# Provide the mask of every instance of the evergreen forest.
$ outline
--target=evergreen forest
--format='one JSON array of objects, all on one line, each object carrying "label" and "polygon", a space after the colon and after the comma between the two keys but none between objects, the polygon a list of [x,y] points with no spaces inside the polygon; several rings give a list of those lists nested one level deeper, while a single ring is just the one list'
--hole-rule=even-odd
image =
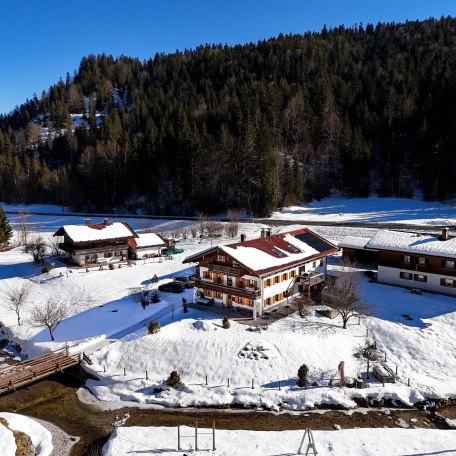
[{"label": "evergreen forest", "polygon": [[79,210],[122,211],[167,214],[219,213],[230,208],[241,208],[251,215],[266,216],[278,208],[335,194],[366,197],[372,194],[409,198],[417,194],[428,200],[448,200],[456,195],[456,18],[443,18],[420,21],[336,28],[296,35],[285,35],[245,45],[207,45],[170,54],[157,54],[146,62],[125,56],[93,55],[83,57],[78,70],[0,118],[0,201],[12,203],[53,203]]}]

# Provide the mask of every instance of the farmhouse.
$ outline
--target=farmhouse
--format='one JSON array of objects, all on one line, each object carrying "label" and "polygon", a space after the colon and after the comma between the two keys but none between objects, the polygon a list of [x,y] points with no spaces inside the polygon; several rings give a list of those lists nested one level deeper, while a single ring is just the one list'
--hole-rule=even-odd
[{"label": "farmhouse", "polygon": [[195,283],[195,297],[201,296],[213,298],[215,303],[222,306],[237,307],[247,309],[258,315],[288,302],[290,298],[300,293],[322,285],[326,278],[327,256],[337,252],[337,247],[308,229],[302,229],[281,234],[271,235],[270,229],[264,229],[260,239],[245,240],[245,235],[241,235],[241,242],[227,245],[220,245],[191,256],[185,259],[184,263],[197,262],[197,279]]},{"label": "farmhouse", "polygon": [[128,244],[130,249],[130,258],[134,260],[149,258],[161,255],[162,249],[168,246],[167,242],[158,234],[154,233],[145,233],[143,234],[139,234],[135,237],[128,240]]},{"label": "farmhouse", "polygon": [[433,236],[425,234],[384,230],[379,230],[371,239],[358,238],[358,242],[352,238],[345,238],[339,245],[343,250],[343,256],[362,261],[363,256],[367,253],[376,255],[378,267],[378,282],[402,286],[410,288],[452,295],[456,296],[456,238],[450,238],[448,229],[444,228],[440,236]]},{"label": "farmhouse", "polygon": [[79,266],[108,263],[124,260],[128,257],[128,252],[129,248],[128,241],[139,237],[128,224],[124,222],[116,222],[112,223],[106,218],[103,223],[92,224],[88,218],[85,225],[64,225],[53,235],[63,237],[63,242],[59,244],[60,249],[66,253],[69,263],[75,264]]}]

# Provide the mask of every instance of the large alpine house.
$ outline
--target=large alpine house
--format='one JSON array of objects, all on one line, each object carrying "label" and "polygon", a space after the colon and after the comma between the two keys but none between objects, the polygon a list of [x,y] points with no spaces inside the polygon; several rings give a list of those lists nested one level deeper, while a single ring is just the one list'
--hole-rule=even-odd
[{"label": "large alpine house", "polygon": [[338,252],[337,247],[317,234],[307,229],[303,229],[272,235],[270,229],[263,229],[261,238],[246,240],[243,234],[240,242],[227,245],[219,245],[186,258],[183,263],[197,262],[197,278],[195,285],[195,298],[203,296],[213,299],[214,303],[219,305],[249,309],[256,315],[261,315],[265,312],[288,302],[290,298],[302,292],[321,286],[326,279],[327,256]]}]

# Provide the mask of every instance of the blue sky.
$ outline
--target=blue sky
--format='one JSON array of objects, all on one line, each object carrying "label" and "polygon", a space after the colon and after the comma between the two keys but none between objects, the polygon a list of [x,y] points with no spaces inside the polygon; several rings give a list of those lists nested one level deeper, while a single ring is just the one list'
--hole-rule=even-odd
[{"label": "blue sky", "polygon": [[59,2],[52,0],[0,0],[0,113],[7,112],[54,83],[68,72],[72,75],[83,56],[92,53],[122,54],[146,59],[158,52],[171,52],[177,49],[193,48],[203,43],[244,43],[274,36],[280,33],[300,33],[309,30],[320,31],[325,23],[328,27],[342,24],[349,26],[359,23],[395,22],[451,15],[456,16],[456,2],[452,0],[300,0],[233,0],[222,2],[206,0],[123,0],[76,0],[72,2]]}]

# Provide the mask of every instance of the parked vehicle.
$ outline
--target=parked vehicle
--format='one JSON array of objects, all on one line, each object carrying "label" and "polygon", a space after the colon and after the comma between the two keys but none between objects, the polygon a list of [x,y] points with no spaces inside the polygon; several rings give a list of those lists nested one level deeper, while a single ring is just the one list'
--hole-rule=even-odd
[{"label": "parked vehicle", "polygon": [[200,296],[195,299],[195,303],[198,304],[208,305],[212,305],[214,304],[214,300],[212,298],[202,297]]},{"label": "parked vehicle", "polygon": [[164,248],[163,253],[165,255],[169,255],[167,256],[183,253],[184,251],[184,250],[179,248],[173,247],[169,247],[165,249]]},{"label": "parked vehicle", "polygon": [[180,283],[184,285],[186,289],[187,288],[191,288],[194,287],[195,283],[191,278],[183,276],[176,276],[178,277],[174,277],[174,282]]},{"label": "parked vehicle", "polygon": [[163,284],[158,287],[158,290],[164,292],[180,293],[185,291],[185,288],[183,284],[176,282],[170,282]]}]

